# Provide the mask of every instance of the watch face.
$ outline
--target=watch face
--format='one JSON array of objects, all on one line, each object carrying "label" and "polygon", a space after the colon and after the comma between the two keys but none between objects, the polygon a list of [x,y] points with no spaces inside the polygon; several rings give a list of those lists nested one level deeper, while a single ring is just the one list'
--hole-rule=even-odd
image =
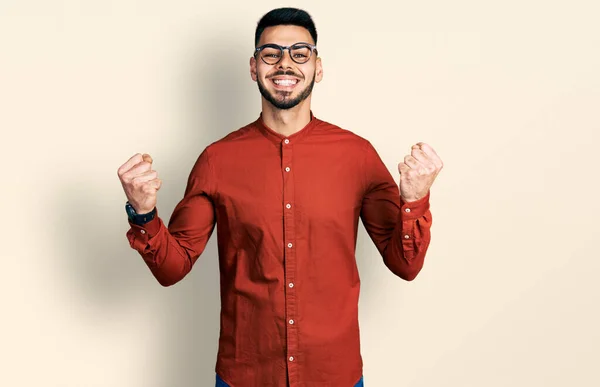
[{"label": "watch face", "polygon": [[128,203],[126,205],[126,210],[129,218],[132,219],[133,219],[136,214],[136,212],[134,208]]}]

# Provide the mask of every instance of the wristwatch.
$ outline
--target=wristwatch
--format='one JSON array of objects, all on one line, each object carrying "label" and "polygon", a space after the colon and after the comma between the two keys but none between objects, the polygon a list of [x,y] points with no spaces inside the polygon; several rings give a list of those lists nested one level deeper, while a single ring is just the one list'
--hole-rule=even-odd
[{"label": "wristwatch", "polygon": [[156,206],[151,212],[144,214],[138,214],[127,200],[125,207],[128,217],[133,223],[138,225],[142,225],[149,222],[154,219],[157,211]]}]

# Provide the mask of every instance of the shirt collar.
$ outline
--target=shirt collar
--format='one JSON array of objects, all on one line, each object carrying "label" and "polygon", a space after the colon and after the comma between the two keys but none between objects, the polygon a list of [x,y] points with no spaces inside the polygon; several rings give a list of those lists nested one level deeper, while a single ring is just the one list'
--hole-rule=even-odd
[{"label": "shirt collar", "polygon": [[308,124],[300,130],[288,136],[282,134],[270,128],[264,123],[262,111],[255,123],[256,126],[263,135],[276,144],[279,144],[286,139],[293,143],[297,142],[309,134],[312,130],[320,121],[313,114],[312,109],[310,112],[310,120]]}]

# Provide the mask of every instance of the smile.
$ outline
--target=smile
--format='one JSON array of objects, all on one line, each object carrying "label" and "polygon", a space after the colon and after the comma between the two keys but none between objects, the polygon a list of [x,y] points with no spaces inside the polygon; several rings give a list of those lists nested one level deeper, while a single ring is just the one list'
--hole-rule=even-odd
[{"label": "smile", "polygon": [[282,88],[284,89],[288,88],[292,88],[299,83],[298,79],[271,79],[274,84],[275,84],[276,88]]}]

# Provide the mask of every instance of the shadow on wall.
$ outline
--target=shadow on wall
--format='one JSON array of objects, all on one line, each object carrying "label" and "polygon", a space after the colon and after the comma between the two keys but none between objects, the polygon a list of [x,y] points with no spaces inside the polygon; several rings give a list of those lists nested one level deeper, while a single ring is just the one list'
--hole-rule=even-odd
[{"label": "shadow on wall", "polygon": [[[150,380],[150,386],[171,387],[193,387],[214,385],[214,370],[218,345],[220,303],[216,228],[206,248],[190,273],[180,282],[168,288],[162,288],[154,278],[137,252],[129,247],[125,234],[128,228],[123,200],[116,209],[113,202],[104,202],[95,193],[101,191],[92,178],[88,181],[76,177],[60,192],[58,207],[62,217],[54,230],[66,248],[57,265],[58,274],[63,275],[74,305],[73,310],[79,312],[82,319],[95,319],[124,320],[128,314],[139,314],[143,308],[160,339],[153,338],[148,348],[156,353],[144,354],[155,368],[144,370],[146,375],[139,375],[140,385]],[[158,206],[162,220],[167,225],[170,218],[169,203],[176,204],[181,200],[189,172],[195,160],[207,145],[257,118],[260,112],[260,94],[255,83],[250,79],[248,62],[251,55],[235,48],[245,46],[242,39],[234,40],[221,35],[212,39],[205,39],[195,52],[190,52],[189,68],[183,69],[184,83],[179,89],[185,98],[185,128],[176,134],[184,137],[184,146],[167,152],[171,158],[161,161],[160,177],[169,176],[169,188],[160,190]],[[371,295],[377,281],[373,276],[374,259],[382,265],[380,256],[373,257],[369,239],[361,223],[357,248],[357,257],[362,281],[361,304],[371,305]],[[114,187],[124,199],[116,173],[117,165],[112,165],[109,172],[114,175]],[[213,53],[218,60],[207,59],[207,50]],[[89,203],[101,203],[91,208]]]},{"label": "shadow on wall", "polygon": [[[144,312],[149,316],[151,327],[143,331],[158,332],[159,338],[153,337],[147,348],[157,353],[141,353],[153,366],[138,377],[140,384],[165,387],[193,387],[214,385],[214,371],[218,344],[220,303],[216,228],[205,250],[188,275],[180,282],[168,288],[161,287],[136,251],[130,248],[125,233],[129,228],[124,208],[125,200],[116,172],[118,165],[109,165],[109,173],[114,175],[114,188],[120,191],[123,200],[116,209],[113,203],[103,202],[93,178],[75,177],[62,188],[54,205],[62,215],[53,231],[64,248],[55,267],[71,298],[73,312],[87,324],[99,320],[125,320],[128,315]],[[207,145],[257,118],[260,112],[260,95],[248,72],[249,55],[235,48],[249,45],[241,38],[235,40],[221,35],[201,40],[201,46],[192,49],[183,72],[185,80],[180,89],[185,98],[185,127],[176,134],[185,137],[184,147],[167,151],[171,158],[161,161],[159,176],[177,175],[177,181],[169,180],[170,188],[160,190],[158,205],[163,223],[168,224],[172,211],[167,211],[168,203],[176,204],[181,200],[192,164]],[[188,154],[189,165],[175,162],[182,154]],[[206,54],[209,49],[214,54],[209,60]],[[91,208],[89,203],[100,203]],[[131,155],[137,151],[133,145]]]},{"label": "shadow on wall", "polygon": [[[165,367],[161,386],[193,387],[215,385],[215,365],[218,346],[220,303],[219,292],[218,255],[215,230],[205,250],[194,266],[200,266],[189,274],[192,278],[181,285],[169,302],[169,314],[165,314],[164,351],[160,352]],[[187,99],[189,111],[189,126],[187,135],[192,139],[200,132],[205,133],[207,137],[216,140],[258,118],[260,111],[252,107],[259,106],[260,95],[256,86],[250,78],[248,63],[250,54],[235,48],[247,46],[251,49],[251,45],[244,44],[246,39],[231,40],[222,35],[205,41],[205,45],[191,56],[191,69],[189,81],[193,86],[188,89],[191,93]],[[192,140],[190,152],[194,154],[194,160],[211,141],[206,141],[200,148]],[[215,54],[210,60],[207,55],[208,50]]]}]

